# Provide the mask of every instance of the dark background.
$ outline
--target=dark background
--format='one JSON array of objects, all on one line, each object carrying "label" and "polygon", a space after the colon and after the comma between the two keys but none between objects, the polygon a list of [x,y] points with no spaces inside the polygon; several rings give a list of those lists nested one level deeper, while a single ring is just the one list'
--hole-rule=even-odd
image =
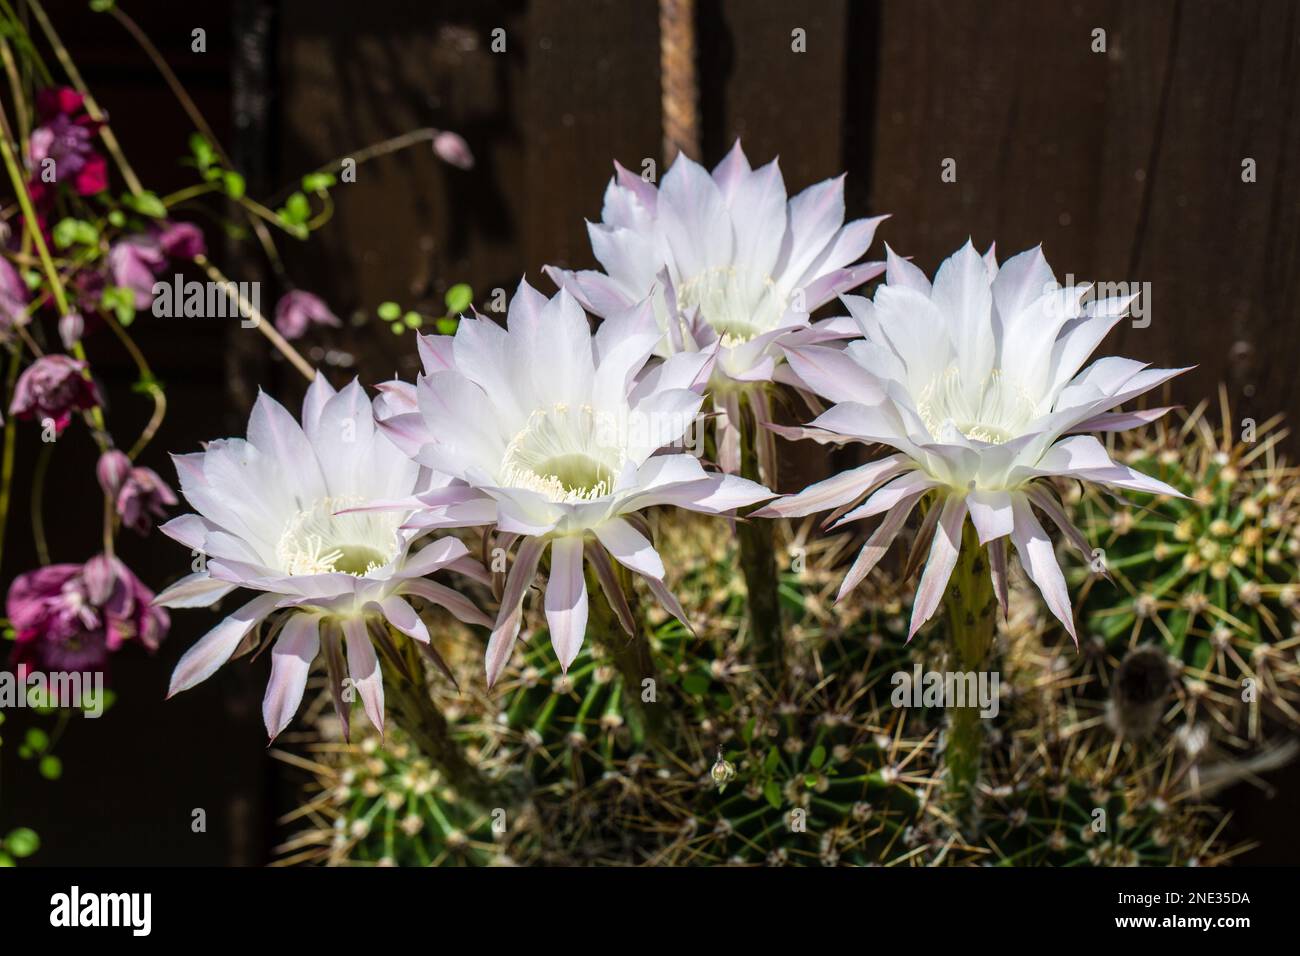
[{"label": "dark background", "polygon": [[[1175,385],[1174,398],[1191,405],[1226,382],[1238,419],[1300,410],[1295,364],[1300,256],[1300,4],[1288,0],[1023,2],[983,0],[700,0],[697,17],[704,161],[715,163],[738,135],[756,164],[779,152],[790,192],[846,169],[849,217],[894,213],[877,235],[929,272],[970,235],[981,249],[996,239],[1002,258],[1041,241],[1058,276],[1151,283],[1150,327],[1120,326],[1106,348],[1160,365],[1198,365]],[[462,132],[479,160],[473,172],[449,169],[421,148],[360,166],[357,183],[336,187],[336,219],[307,243],[281,243],[294,284],[322,295],[346,321],[389,299],[435,311],[451,283],[469,281],[481,303],[495,287],[512,289],[522,273],[549,290],[541,265],[593,266],[582,219],[597,219],[612,158],[632,167],[661,151],[657,6],[652,0],[576,0],[123,2],[177,72],[244,173],[253,197],[272,195],[318,164],[389,136],[429,124]],[[117,705],[98,723],[75,721],[60,745],[65,778],[50,784],[14,754],[28,714],[12,711],[4,729],[0,830],[30,824],[44,837],[38,863],[265,863],[291,781],[267,755],[259,708],[267,663],[227,667],[201,686],[163,705],[167,676],[179,655],[216,621],[210,613],[182,610],[157,657],[127,650],[116,661]],[[224,322],[143,318],[132,329],[167,388],[172,411],[143,461],[172,477],[164,452],[196,450],[201,439],[240,433],[258,385],[296,405],[303,385],[257,333]],[[71,0],[47,6],[146,186],[160,193],[189,184],[193,174],[179,165],[191,126],[145,57],[114,20]],[[74,434],[55,454],[44,509],[54,560],[83,560],[97,545],[100,501],[89,440]],[[337,385],[358,371],[367,382],[412,370],[414,345],[373,321],[309,336],[301,345]],[[1243,787],[1228,797],[1237,814],[1228,834],[1265,841],[1249,862],[1296,862],[1295,770],[1276,775],[1277,800]],[[133,436],[149,414],[149,401],[129,392],[136,373],[108,335],[87,342],[109,394],[114,432]],[[35,431],[23,428],[2,585],[35,563],[26,513]],[[121,555],[156,589],[187,570],[187,552],[158,534],[144,541],[125,533]],[[265,279],[264,308],[284,289],[266,275],[252,245],[224,244],[212,229],[213,256],[234,279]],[[208,833],[190,832],[193,809],[207,810]],[[207,52],[191,53],[191,30],[207,30]],[[507,52],[490,52],[490,32],[505,29]],[[956,159],[957,182],[940,181],[943,159]],[[807,53],[791,52],[793,29],[806,30]],[[1257,183],[1242,183],[1243,159],[1257,161]],[[1107,53],[1091,52],[1095,28],[1106,30]]]}]

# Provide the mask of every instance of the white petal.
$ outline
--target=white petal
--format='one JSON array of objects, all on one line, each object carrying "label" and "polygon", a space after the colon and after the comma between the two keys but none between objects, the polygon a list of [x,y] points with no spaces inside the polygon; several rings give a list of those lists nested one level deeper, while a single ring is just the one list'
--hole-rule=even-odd
[{"label": "white petal", "polygon": [[294,613],[284,625],[272,650],[271,659],[271,671],[263,701],[263,718],[269,738],[273,740],[288,726],[300,705],[313,662],[319,650],[319,618],[311,613]]},{"label": "white petal", "polygon": [[562,668],[566,673],[581,648],[585,634],[588,616],[588,602],[583,565],[583,543],[581,535],[557,537],[551,546],[550,575],[547,584],[544,606],[552,643]]}]

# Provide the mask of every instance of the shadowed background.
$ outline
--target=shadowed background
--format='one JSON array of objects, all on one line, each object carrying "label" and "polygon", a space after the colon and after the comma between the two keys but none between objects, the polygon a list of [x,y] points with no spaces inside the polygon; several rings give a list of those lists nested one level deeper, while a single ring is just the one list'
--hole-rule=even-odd
[{"label": "shadowed background", "polygon": [[[1238,420],[1300,411],[1294,361],[1300,281],[1300,115],[1300,5],[1287,0],[1028,3],[986,0],[698,0],[697,21],[702,158],[712,166],[739,136],[755,164],[778,153],[790,192],[846,170],[849,217],[893,213],[876,235],[929,272],[970,236],[981,250],[995,240],[1002,258],[1040,242],[1059,277],[1149,283],[1148,328],[1122,324],[1103,347],[1158,365],[1198,365],[1175,383],[1174,399],[1192,405],[1226,382]],[[597,218],[613,158],[634,169],[661,155],[658,13],[654,0],[373,0],[240,0],[181,4],[122,0],[185,83],[259,198],[276,193],[319,164],[395,134],[429,125],[460,131],[478,159],[469,173],[437,163],[426,146],[361,165],[356,182],[334,188],[335,220],[306,243],[281,243],[292,282],[325,298],[349,327],[308,335],[301,347],[335,381],[414,375],[414,342],[369,317],[385,299],[437,313],[449,285],[468,281],[480,303],[524,274],[550,292],[540,266],[593,267],[583,220]],[[265,863],[277,834],[273,817],[291,806],[292,776],[266,755],[259,708],[267,662],[226,667],[201,687],[161,704],[171,666],[217,618],[203,611],[180,611],[158,656],[124,651],[113,675],[120,702],[98,723],[74,722],[60,745],[65,778],[49,784],[4,747],[0,826],[31,825],[43,835],[42,863]],[[166,387],[172,411],[143,461],[172,477],[165,451],[193,451],[202,439],[240,433],[259,385],[296,407],[304,385],[257,333],[217,320],[140,317],[133,330]],[[73,0],[47,6],[147,186],[160,193],[194,181],[179,164],[191,127],[145,57],[114,21]],[[92,478],[93,448],[84,434],[60,442],[47,485],[45,514],[54,560],[82,560],[97,546],[100,499]],[[1296,821],[1280,799],[1241,786],[1227,798],[1238,812],[1229,834],[1264,841],[1250,862],[1295,862]],[[150,402],[130,392],[135,370],[107,336],[86,342],[110,398],[113,429],[132,435],[146,420]],[[36,563],[24,504],[37,436],[23,428],[3,582]],[[189,554],[158,534],[143,542],[125,533],[121,554],[155,589],[188,570]],[[248,245],[223,244],[219,228],[197,215],[226,274],[261,281],[264,308],[283,291]],[[782,451],[815,472],[825,452],[807,442]],[[1285,794],[1300,788],[1295,767],[1271,781]],[[207,833],[191,832],[193,809],[207,811]],[[18,712],[4,727],[11,742],[27,723]],[[193,29],[206,30],[207,52],[191,52]],[[793,30],[803,30],[807,52],[792,51]],[[504,30],[506,51],[490,50],[495,29]],[[1242,181],[1246,159],[1255,161],[1256,182]],[[941,179],[944,161],[955,162],[956,182]],[[1094,52],[1096,29],[1105,30],[1106,52]]]}]

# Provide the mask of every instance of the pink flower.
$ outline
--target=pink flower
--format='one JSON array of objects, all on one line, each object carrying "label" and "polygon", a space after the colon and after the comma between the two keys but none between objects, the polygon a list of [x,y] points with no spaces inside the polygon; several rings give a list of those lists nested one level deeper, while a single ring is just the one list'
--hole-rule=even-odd
[{"label": "pink flower", "polygon": [[433,147],[435,154],[445,162],[462,169],[469,169],[473,167],[475,162],[472,152],[463,137],[455,133],[447,131],[442,131],[433,139]]},{"label": "pink flower", "polygon": [[148,308],[153,300],[153,288],[156,275],[166,267],[167,260],[166,255],[158,239],[148,235],[135,235],[120,240],[110,248],[108,259],[109,268],[116,286],[131,289],[135,295],[135,305],[137,309]]},{"label": "pink flower", "polygon": [[154,595],[120,560],[99,554],[84,564],[58,564],[40,568],[17,577],[7,593],[6,612],[17,634],[13,662],[42,670],[95,670],[103,667],[110,653],[119,649],[126,640],[137,639],[151,651],[157,648],[170,626],[167,611],[152,606]]},{"label": "pink flower", "polygon": [[74,412],[91,408],[99,404],[100,399],[97,387],[86,375],[87,365],[64,355],[57,354],[40,357],[26,369],[18,379],[9,413],[24,419],[42,420],[51,419],[55,422],[56,432],[61,432],[69,423]]},{"label": "pink flower", "polygon": [[304,335],[312,323],[335,327],[341,326],[341,322],[322,299],[309,292],[293,290],[281,297],[276,306],[275,313],[275,326],[287,339],[295,339]]},{"label": "pink flower", "polygon": [[165,517],[165,507],[177,505],[178,500],[173,491],[152,469],[134,466],[126,454],[116,449],[104,452],[96,468],[98,480],[105,493],[114,499],[116,511],[125,525],[142,534],[147,534],[152,528],[154,519]]},{"label": "pink flower", "polygon": [[0,256],[0,340],[6,338],[11,328],[17,324],[25,324],[27,320],[26,309],[28,301],[28,290],[20,275],[6,259]]}]

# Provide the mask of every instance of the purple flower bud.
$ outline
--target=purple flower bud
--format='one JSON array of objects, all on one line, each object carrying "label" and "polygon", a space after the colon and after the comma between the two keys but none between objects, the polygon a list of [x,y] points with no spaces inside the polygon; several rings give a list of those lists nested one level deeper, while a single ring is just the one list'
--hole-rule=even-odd
[{"label": "purple flower bud", "polygon": [[110,249],[108,257],[109,268],[116,286],[131,289],[135,294],[135,305],[137,309],[148,308],[153,300],[153,288],[156,275],[166,267],[167,259],[158,240],[150,236],[136,235],[118,241]]},{"label": "purple flower bud", "polygon": [[61,317],[58,324],[58,331],[65,348],[70,349],[82,338],[85,328],[84,320],[80,312],[72,311]]},{"label": "purple flower bud", "polygon": [[461,169],[471,169],[475,162],[474,157],[466,141],[458,134],[447,131],[442,131],[436,135],[433,141],[434,152],[444,161]]},{"label": "purple flower bud", "polygon": [[152,530],[154,519],[165,517],[166,507],[176,505],[178,500],[170,487],[150,468],[136,467],[131,469],[116,495],[115,507],[124,525],[143,535]]},{"label": "purple flower bud", "polygon": [[311,293],[294,289],[281,297],[276,306],[275,313],[275,325],[278,331],[288,339],[295,339],[301,337],[312,323],[336,327],[342,324],[322,299]]},{"label": "purple flower bud", "polygon": [[192,223],[182,222],[169,222],[157,233],[157,240],[163,252],[170,258],[190,260],[206,252],[206,244],[201,230]]},{"label": "purple flower bud", "polygon": [[99,404],[99,393],[94,383],[85,376],[87,365],[60,353],[39,358],[22,373],[16,384],[9,412],[21,418],[38,420],[53,419],[57,432],[62,432],[75,412],[91,408]]},{"label": "purple flower bud", "polygon": [[107,495],[115,498],[122,486],[129,476],[132,468],[132,462],[124,452],[116,449],[110,449],[102,454],[96,468],[96,474],[101,487]]}]

